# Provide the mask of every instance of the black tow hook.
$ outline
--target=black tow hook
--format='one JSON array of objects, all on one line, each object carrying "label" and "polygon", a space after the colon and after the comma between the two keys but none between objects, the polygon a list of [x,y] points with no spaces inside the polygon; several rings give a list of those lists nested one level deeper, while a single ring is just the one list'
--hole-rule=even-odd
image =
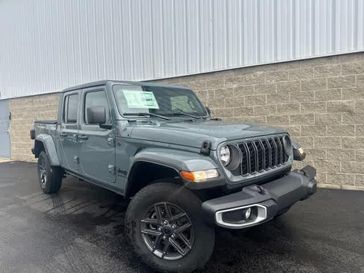
[{"label": "black tow hook", "polygon": [[303,200],[306,199],[317,191],[317,183],[315,179],[316,173],[316,169],[311,166],[307,165],[299,171],[301,173],[308,178],[309,181],[307,185],[307,196],[301,200]]},{"label": "black tow hook", "polygon": [[311,166],[308,165],[306,166],[305,167],[301,169],[301,172],[308,178],[310,179],[308,180],[313,180],[315,178],[316,174],[316,169]]},{"label": "black tow hook", "polygon": [[256,185],[255,187],[258,193],[263,194],[265,192],[263,188],[259,185]]},{"label": "black tow hook", "polygon": [[246,191],[249,191],[253,193],[253,192],[256,193],[263,195],[266,193],[265,189],[259,185],[253,185],[249,186],[243,189]]}]

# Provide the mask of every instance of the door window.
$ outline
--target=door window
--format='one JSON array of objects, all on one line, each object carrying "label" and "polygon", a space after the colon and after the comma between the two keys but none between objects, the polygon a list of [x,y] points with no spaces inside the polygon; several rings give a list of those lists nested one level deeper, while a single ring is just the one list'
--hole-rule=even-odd
[{"label": "door window", "polygon": [[109,123],[110,121],[110,117],[108,104],[105,92],[103,91],[96,91],[92,92],[87,92],[85,96],[84,118],[85,125],[86,124],[88,124],[87,115],[87,109],[91,107],[96,107],[94,106],[100,107],[100,106],[105,108],[106,116],[106,122]]},{"label": "door window", "polygon": [[69,124],[72,123],[77,123],[77,118],[78,102],[79,98],[78,94],[71,94],[73,95],[68,95],[65,97],[64,110],[64,116],[63,118],[65,123]]}]

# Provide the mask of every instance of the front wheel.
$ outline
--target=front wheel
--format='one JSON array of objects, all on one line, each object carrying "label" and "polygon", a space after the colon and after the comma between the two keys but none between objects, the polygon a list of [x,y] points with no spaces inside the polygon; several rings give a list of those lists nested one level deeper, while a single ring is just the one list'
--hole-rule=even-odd
[{"label": "front wheel", "polygon": [[214,228],[207,225],[204,221],[201,210],[201,202],[199,198],[187,189],[172,183],[156,183],[148,186],[137,193],[130,203],[126,215],[126,227],[129,243],[133,246],[136,253],[144,262],[157,271],[168,272],[190,272],[205,265],[212,253],[215,239],[215,233]]}]

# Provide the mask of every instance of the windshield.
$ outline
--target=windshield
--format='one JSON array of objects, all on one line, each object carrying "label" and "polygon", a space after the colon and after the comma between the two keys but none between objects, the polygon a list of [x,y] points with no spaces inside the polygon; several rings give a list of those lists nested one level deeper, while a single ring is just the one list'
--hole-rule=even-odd
[{"label": "windshield", "polygon": [[206,116],[207,112],[193,91],[186,89],[170,87],[152,86],[126,85],[114,85],[113,90],[119,112],[123,115],[140,115],[142,114],[159,117],[157,115],[170,117],[179,116],[199,118]]}]

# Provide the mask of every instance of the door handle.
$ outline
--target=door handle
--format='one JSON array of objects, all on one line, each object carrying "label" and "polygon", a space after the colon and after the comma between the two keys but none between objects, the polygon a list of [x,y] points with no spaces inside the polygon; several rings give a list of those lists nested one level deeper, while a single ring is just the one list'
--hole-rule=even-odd
[{"label": "door handle", "polygon": [[86,135],[80,135],[79,134],[78,139],[83,140],[87,140],[88,138],[88,136]]}]

